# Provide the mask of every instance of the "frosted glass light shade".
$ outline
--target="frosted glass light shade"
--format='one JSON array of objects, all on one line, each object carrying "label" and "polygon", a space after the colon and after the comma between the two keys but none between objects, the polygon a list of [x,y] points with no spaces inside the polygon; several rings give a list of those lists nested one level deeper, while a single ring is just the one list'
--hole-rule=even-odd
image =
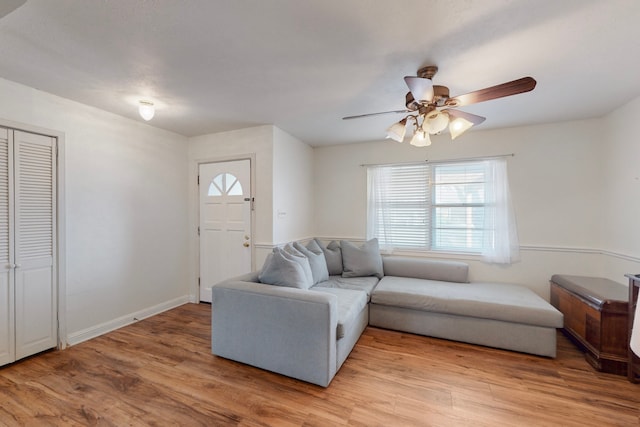
[{"label": "frosted glass light shade", "polygon": [[423,131],[424,130],[417,130],[412,138],[410,142],[411,145],[418,147],[426,147],[431,145],[431,141],[428,133]]},{"label": "frosted glass light shade", "polygon": [[406,118],[398,122],[393,124],[386,130],[387,134],[387,138],[393,139],[398,142],[403,142],[406,131],[407,118]]},{"label": "frosted glass light shade", "polygon": [[435,110],[428,114],[425,120],[428,126],[428,130],[430,134],[435,134],[439,133],[445,129],[449,123],[449,117],[448,113],[440,111]]},{"label": "frosted glass light shade", "polygon": [[142,118],[146,121],[147,121],[151,120],[154,116],[155,112],[154,104],[152,102],[148,101],[140,101],[139,104],[139,113]]},{"label": "frosted glass light shade", "polygon": [[473,126],[473,123],[461,117],[459,117],[450,121],[449,125],[449,129],[451,136],[452,140],[456,138],[465,132]]}]

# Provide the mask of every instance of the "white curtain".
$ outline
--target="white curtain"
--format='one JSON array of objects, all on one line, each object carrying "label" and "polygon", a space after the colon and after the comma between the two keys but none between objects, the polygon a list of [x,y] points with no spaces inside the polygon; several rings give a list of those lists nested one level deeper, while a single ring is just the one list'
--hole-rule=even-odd
[{"label": "white curtain", "polygon": [[393,245],[392,236],[386,233],[387,228],[384,223],[388,224],[389,210],[389,204],[386,199],[386,193],[384,190],[388,187],[390,175],[390,169],[383,167],[368,167],[367,171],[368,179],[367,234],[367,239],[378,237],[380,249],[385,252],[389,252],[393,250]]},{"label": "white curtain", "polygon": [[482,254],[485,261],[500,264],[510,264],[519,260],[519,243],[514,212],[510,195],[507,174],[507,164],[506,159],[499,158],[485,161],[485,197],[484,238]]}]

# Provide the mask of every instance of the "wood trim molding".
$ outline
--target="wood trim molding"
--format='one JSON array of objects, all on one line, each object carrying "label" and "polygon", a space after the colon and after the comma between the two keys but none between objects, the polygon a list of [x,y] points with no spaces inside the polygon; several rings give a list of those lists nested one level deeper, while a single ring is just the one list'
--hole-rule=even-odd
[{"label": "wood trim molding", "polygon": [[[565,247],[557,246],[528,245],[520,245],[520,251],[541,252],[588,254],[603,255],[632,262],[640,263],[640,257],[598,248]],[[399,251],[403,254],[417,256],[452,257],[470,259],[481,259],[480,255],[464,253],[444,252],[418,251]],[[338,240],[347,240],[360,243],[367,240],[363,238],[345,237],[336,237],[322,236],[317,238],[324,241]]]},{"label": "wood trim molding", "polygon": [[640,257],[620,253],[603,249],[590,248],[568,247],[537,246],[530,245],[532,246],[520,246],[521,251],[531,251],[554,252],[563,252],[576,253],[589,254],[604,255],[628,261],[640,263]]}]

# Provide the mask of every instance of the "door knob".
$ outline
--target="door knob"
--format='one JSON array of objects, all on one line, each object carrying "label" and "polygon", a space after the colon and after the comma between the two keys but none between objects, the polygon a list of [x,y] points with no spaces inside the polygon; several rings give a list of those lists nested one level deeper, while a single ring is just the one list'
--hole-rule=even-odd
[{"label": "door knob", "polygon": [[249,247],[250,246],[249,242],[244,242],[243,245],[245,247]]}]

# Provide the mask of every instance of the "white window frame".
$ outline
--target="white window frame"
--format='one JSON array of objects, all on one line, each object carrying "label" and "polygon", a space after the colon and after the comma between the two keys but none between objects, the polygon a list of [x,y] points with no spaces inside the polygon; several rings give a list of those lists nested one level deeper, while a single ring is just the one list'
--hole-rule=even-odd
[{"label": "white window frame", "polygon": [[[486,181],[484,161],[467,161],[466,162],[431,164],[429,170],[431,200],[430,205],[430,249],[434,251],[455,252],[478,254],[482,253],[482,248],[484,232],[484,213],[486,208],[485,191]],[[463,201],[449,197],[449,201],[438,201],[437,198],[440,188],[455,187],[464,189],[468,186],[473,187],[474,185],[478,187],[475,201]],[[467,244],[449,245],[438,242],[442,239],[446,239],[447,230],[451,231],[450,239],[455,239],[456,231],[466,231],[465,236],[457,236],[458,238],[462,237]],[[438,182],[438,173],[440,169],[445,170],[445,174],[451,177],[458,174],[461,178],[456,182],[449,181]],[[444,218],[447,210],[452,211],[453,222],[459,223],[448,226],[440,225]],[[459,226],[460,219],[466,220],[468,227]],[[473,195],[472,192],[465,192],[468,198]],[[475,177],[481,173],[482,177],[478,181]],[[478,219],[474,213],[479,211],[480,217]],[[437,214],[437,210],[442,210],[442,214]],[[459,218],[461,211],[465,217]],[[444,194],[442,198],[448,198]]]}]

